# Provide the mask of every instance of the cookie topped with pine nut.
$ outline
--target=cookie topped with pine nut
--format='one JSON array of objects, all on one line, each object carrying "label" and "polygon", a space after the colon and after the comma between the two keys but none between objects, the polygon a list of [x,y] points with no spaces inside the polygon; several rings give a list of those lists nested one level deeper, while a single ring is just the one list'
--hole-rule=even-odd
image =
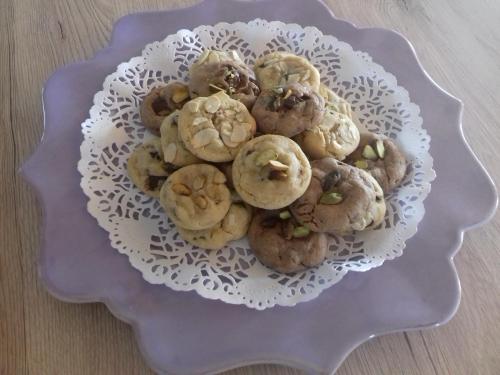
[{"label": "cookie topped with pine nut", "polygon": [[263,135],[252,140],[243,146],[234,161],[232,171],[234,187],[244,201],[256,207],[267,209],[275,209],[284,207],[290,204],[302,195],[306,190],[311,178],[311,169],[308,159],[297,144],[289,138],[278,135]]},{"label": "cookie topped with pine nut", "polygon": [[222,220],[226,215],[232,203],[231,194],[226,184],[226,176],[214,166],[207,164],[194,164],[182,168],[171,174],[163,186],[160,193],[160,201],[170,219],[179,227],[191,230],[200,230],[212,227]]},{"label": "cookie topped with pine nut", "polygon": [[192,100],[185,105],[179,114],[179,133],[184,144],[189,151],[199,158],[211,162],[225,162],[233,160],[241,147],[252,138],[256,130],[256,124],[254,119],[250,114],[244,104],[231,98],[222,91],[208,97],[200,97]]}]

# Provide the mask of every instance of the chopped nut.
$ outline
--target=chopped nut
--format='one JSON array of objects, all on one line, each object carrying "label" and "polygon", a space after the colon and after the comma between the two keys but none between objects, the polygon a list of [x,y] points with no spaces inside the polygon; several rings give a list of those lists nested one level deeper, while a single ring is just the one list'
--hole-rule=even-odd
[{"label": "chopped nut", "polygon": [[368,164],[366,160],[357,160],[357,162],[356,160],[354,164],[355,166],[356,167],[362,169],[366,169],[368,168]]},{"label": "chopped nut", "polygon": [[208,202],[206,198],[200,195],[196,196],[195,196],[193,200],[196,205],[197,206],[202,209],[206,209],[208,205]]},{"label": "chopped nut", "polygon": [[185,106],[191,113],[195,113],[198,112],[199,108],[199,103],[194,101],[189,101]]},{"label": "chopped nut", "polygon": [[218,97],[213,95],[207,98],[204,104],[204,109],[209,113],[215,113],[220,107],[221,103]]},{"label": "chopped nut", "polygon": [[378,158],[378,157],[375,151],[372,146],[368,145],[365,145],[364,149],[363,147],[362,155],[363,157],[369,160],[377,160]]},{"label": "chopped nut", "polygon": [[218,138],[218,131],[212,128],[206,128],[196,133],[192,138],[191,142],[193,147],[198,148],[204,147],[205,146],[209,144],[213,141]]},{"label": "chopped nut", "polygon": [[382,159],[384,158],[385,154],[385,148],[382,140],[377,140],[376,143],[376,149],[378,156]]},{"label": "chopped nut", "polygon": [[293,229],[293,237],[296,238],[302,238],[308,236],[310,233],[310,229],[304,226],[300,226]]},{"label": "chopped nut", "polygon": [[203,188],[206,182],[206,177],[203,175],[199,175],[194,178],[193,183],[192,185],[194,190],[199,190]]},{"label": "chopped nut", "polygon": [[287,91],[284,97],[282,98],[285,99],[286,99],[291,96],[293,92],[291,91],[293,90],[287,90]]},{"label": "chopped nut", "polygon": [[342,202],[343,198],[342,194],[335,192],[326,192],[328,193],[323,193],[319,201],[320,204],[333,205],[337,204],[341,202]]},{"label": "chopped nut", "polygon": [[288,166],[276,160],[269,160],[268,165],[269,165],[271,169],[281,171],[286,171],[290,168]]},{"label": "chopped nut", "polygon": [[185,86],[181,86],[173,93],[172,97],[172,101],[177,104],[183,101],[189,97],[189,93],[187,87]]},{"label": "chopped nut", "polygon": [[175,159],[177,152],[177,147],[175,143],[169,143],[165,149],[164,150],[164,158],[165,162],[170,163],[172,163]]},{"label": "chopped nut", "polygon": [[173,189],[174,193],[185,196],[187,196],[191,195],[191,189],[187,186],[181,183],[177,183],[172,186],[172,191]]},{"label": "chopped nut", "polygon": [[256,165],[260,167],[262,167],[268,164],[270,160],[275,160],[278,158],[278,154],[273,150],[269,149],[265,150],[259,154],[258,155],[255,160]]},{"label": "chopped nut", "polygon": [[291,218],[291,214],[290,211],[286,210],[279,213],[279,215],[280,219],[285,220],[286,220],[290,218]]}]

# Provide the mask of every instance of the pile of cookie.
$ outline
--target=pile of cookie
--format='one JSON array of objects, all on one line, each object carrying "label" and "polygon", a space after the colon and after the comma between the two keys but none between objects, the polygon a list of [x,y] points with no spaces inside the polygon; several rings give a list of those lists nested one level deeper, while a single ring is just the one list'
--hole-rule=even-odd
[{"label": "pile of cookie", "polygon": [[406,158],[392,140],[382,135],[360,131],[353,120],[350,104],[320,82],[319,71],[304,57],[282,52],[269,53],[257,59],[253,70],[245,64],[235,51],[206,50],[190,68],[188,84],[173,82],[153,89],[143,100],[140,113],[144,126],[157,136],[136,148],[129,159],[127,168],[131,180],[145,193],[159,201],[185,241],[205,249],[220,249],[229,242],[248,235],[249,243],[257,258],[266,265],[280,272],[293,272],[317,265],[324,260],[328,248],[327,234],[340,236],[375,227],[382,223],[386,210],[384,195],[401,183],[406,171]]}]

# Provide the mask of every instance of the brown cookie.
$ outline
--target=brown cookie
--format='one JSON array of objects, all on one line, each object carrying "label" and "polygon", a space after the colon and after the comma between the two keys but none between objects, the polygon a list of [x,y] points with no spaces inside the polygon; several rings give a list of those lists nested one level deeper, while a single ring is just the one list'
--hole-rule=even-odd
[{"label": "brown cookie", "polygon": [[346,160],[346,162],[368,172],[375,178],[382,188],[385,194],[389,192],[401,183],[406,173],[407,165],[405,157],[395,142],[386,136],[368,132],[362,132],[360,138],[360,142],[357,148]]},{"label": "brown cookie", "polygon": [[260,210],[253,218],[248,233],[248,238],[250,246],[258,259],[267,266],[277,271],[287,273],[294,272],[318,265],[325,259],[328,246],[327,238],[325,234],[310,231],[293,219],[289,211],[285,210],[281,211],[270,211]]},{"label": "brown cookie", "polygon": [[260,132],[268,134],[276,134],[288,137],[292,137],[319,124],[323,118],[325,111],[324,99],[317,93],[309,87],[297,83],[294,83],[281,87],[263,90],[257,99],[252,110],[252,114],[256,120]]},{"label": "brown cookie", "polygon": [[160,130],[163,120],[177,109],[181,109],[186,102],[190,99],[187,86],[179,82],[172,82],[165,86],[157,87],[151,90],[145,97],[140,108],[140,114],[143,125],[156,135],[160,136]]},{"label": "brown cookie", "polygon": [[374,178],[367,172],[335,160],[334,158],[325,158],[311,163],[312,171],[312,178],[308,188],[304,194],[291,205],[290,209],[294,216],[304,225],[314,231],[331,233],[337,235],[345,235],[355,231],[363,230],[370,226],[376,226],[381,223],[384,217],[386,208],[382,190]]}]

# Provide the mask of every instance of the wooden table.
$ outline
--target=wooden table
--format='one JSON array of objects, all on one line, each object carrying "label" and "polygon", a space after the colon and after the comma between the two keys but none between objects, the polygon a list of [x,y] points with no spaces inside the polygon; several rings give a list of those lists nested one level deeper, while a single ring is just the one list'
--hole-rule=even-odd
[{"label": "wooden table", "polygon": [[[0,0],[0,244],[0,374],[151,374],[141,357],[129,326],[117,320],[100,304],[73,305],[61,302],[48,295],[38,280],[35,262],[40,239],[41,211],[33,192],[16,173],[19,166],[34,150],[43,131],[40,92],[44,80],[56,69],[71,62],[88,58],[107,44],[113,22],[122,15],[139,10],[162,9],[190,5],[196,1],[103,0],[99,1]],[[493,0],[475,2],[464,0],[328,0],[329,4],[337,16],[350,20],[361,26],[378,26],[398,30],[412,41],[426,69],[437,82],[465,102],[464,129],[470,144],[498,184],[500,180],[500,126],[500,2]],[[500,217],[497,213],[492,222],[465,235],[463,248],[456,258],[456,265],[461,279],[463,291],[460,308],[451,323],[437,329],[393,334],[371,340],[353,352],[339,370],[339,374],[500,374],[500,260],[497,249],[500,238]],[[226,374],[300,374],[297,370],[276,366],[261,365],[234,370]]]}]

